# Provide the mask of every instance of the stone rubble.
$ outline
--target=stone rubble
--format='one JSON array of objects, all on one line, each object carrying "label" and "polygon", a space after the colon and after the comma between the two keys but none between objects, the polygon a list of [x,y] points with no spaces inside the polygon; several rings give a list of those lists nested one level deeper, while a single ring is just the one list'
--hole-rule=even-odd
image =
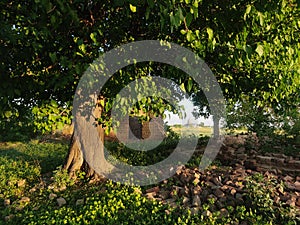
[{"label": "stone rubble", "polygon": [[203,210],[202,205],[210,202],[214,203],[215,210],[220,211],[220,216],[228,215],[227,206],[234,206],[247,204],[246,178],[260,172],[266,180],[271,179],[281,180],[285,186],[284,190],[279,185],[272,197],[275,205],[284,204],[291,206],[297,207],[300,215],[300,161],[299,157],[292,157],[277,153],[261,155],[258,150],[248,150],[244,147],[245,143],[245,136],[238,135],[231,138],[225,139],[222,149],[217,157],[226,163],[223,167],[212,166],[207,170],[201,171],[197,168],[188,168],[184,166],[179,167],[173,177],[163,182],[164,184],[171,183],[177,184],[172,186],[168,185],[156,186],[146,190],[145,196],[150,199],[154,199],[159,200],[177,208],[176,201],[181,198],[181,205],[189,209],[192,214],[197,214],[201,211],[202,215],[208,216],[212,213],[208,210]]},{"label": "stone rubble", "polygon": [[53,193],[50,193],[49,196],[49,200],[53,200],[53,199],[57,198],[57,194]]},{"label": "stone rubble", "polygon": [[66,204],[66,200],[62,197],[60,197],[56,199],[58,206],[61,207]]}]

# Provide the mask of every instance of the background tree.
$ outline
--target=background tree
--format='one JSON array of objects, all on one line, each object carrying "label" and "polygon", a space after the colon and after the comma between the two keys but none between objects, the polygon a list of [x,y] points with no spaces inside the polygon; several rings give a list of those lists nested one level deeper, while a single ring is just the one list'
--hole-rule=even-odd
[{"label": "background tree", "polygon": [[[266,133],[266,128],[281,129],[288,123],[296,126],[298,116],[291,116],[299,113],[299,65],[299,17],[299,5],[294,1],[279,1],[275,2],[263,1],[248,2],[244,1],[233,1],[229,2],[217,3],[202,2],[201,9],[206,18],[206,29],[210,40],[207,50],[203,56],[214,72],[218,79],[227,100],[228,110],[228,125],[233,127],[237,125],[248,125],[251,131]],[[194,102],[198,107],[193,114],[208,116],[209,108],[206,103],[202,91],[194,91],[193,98]],[[192,29],[185,34],[196,34],[197,30]],[[197,34],[193,43],[197,43]],[[246,121],[244,115],[248,115],[247,119]],[[200,22],[197,26],[201,27]]]}]

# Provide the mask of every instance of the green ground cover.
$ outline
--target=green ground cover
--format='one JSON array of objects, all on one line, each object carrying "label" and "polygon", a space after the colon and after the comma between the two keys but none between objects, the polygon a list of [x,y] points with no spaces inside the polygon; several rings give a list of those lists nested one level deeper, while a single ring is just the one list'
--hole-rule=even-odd
[{"label": "green ground cover", "polygon": [[[212,210],[213,214],[209,216],[204,216],[201,211],[198,215],[193,215],[178,202],[178,208],[174,208],[157,201],[148,200],[142,193],[145,188],[127,186],[109,182],[90,184],[88,180],[84,180],[84,174],[79,174],[78,181],[72,181],[65,172],[60,171],[57,167],[63,163],[68,147],[67,143],[40,143],[36,140],[25,143],[18,142],[0,143],[0,224],[126,224],[237,224],[242,221],[246,221],[250,224],[297,224],[295,217],[288,208],[282,208],[280,212],[284,214],[280,218],[272,206],[272,202],[269,196],[269,183],[266,189],[262,188],[258,177],[250,179],[248,187],[252,193],[251,198],[254,207],[250,208],[245,206],[227,207],[229,215],[221,217],[220,212]],[[57,197],[63,197],[66,201],[65,206],[59,207],[56,201]],[[211,209],[211,204],[203,204],[203,210]],[[84,200],[84,204],[75,204],[79,200]],[[147,157],[138,160],[148,160]],[[49,197],[54,194],[54,198]]]}]

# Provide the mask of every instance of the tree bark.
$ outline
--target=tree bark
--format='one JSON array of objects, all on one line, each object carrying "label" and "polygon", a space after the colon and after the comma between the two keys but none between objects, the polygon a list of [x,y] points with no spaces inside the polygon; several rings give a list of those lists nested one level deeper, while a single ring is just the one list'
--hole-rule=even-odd
[{"label": "tree bark", "polygon": [[[95,119],[100,117],[102,112],[102,108],[97,103],[93,114],[86,119],[77,120],[77,124],[74,124],[74,130],[70,142],[69,149],[63,168],[68,171],[71,177],[76,178],[76,172],[80,171],[84,171],[86,177],[94,179],[98,179],[104,177],[96,173],[94,169],[95,161],[98,160],[99,166],[106,166],[106,163],[104,155],[104,137],[105,131],[102,125],[97,124]],[[98,138],[97,140],[101,143],[89,143],[83,139],[93,134],[92,132],[97,132]],[[92,122],[94,127],[92,127],[97,129],[91,129]],[[76,132],[76,129],[80,129],[80,132]],[[83,146],[86,149],[83,152]],[[89,166],[91,162],[93,166]]]},{"label": "tree bark", "polygon": [[[63,166],[63,169],[67,170],[72,178],[76,178],[76,172],[81,171],[85,172],[85,176],[88,178],[91,178],[96,180],[101,178],[102,176],[96,173],[95,171],[88,163],[84,158],[83,152],[78,141],[79,141],[77,136],[76,138],[74,131],[73,133],[70,142],[68,153],[66,157],[65,162]],[[104,141],[104,130],[101,126],[101,129],[97,129],[99,130],[99,135],[100,139]]]},{"label": "tree bark", "polygon": [[63,169],[65,169],[69,171],[72,176],[75,175],[75,172],[81,169],[84,163],[83,154],[77,142],[77,138],[76,140],[74,130],[73,132],[69,146],[69,150],[64,164]]}]

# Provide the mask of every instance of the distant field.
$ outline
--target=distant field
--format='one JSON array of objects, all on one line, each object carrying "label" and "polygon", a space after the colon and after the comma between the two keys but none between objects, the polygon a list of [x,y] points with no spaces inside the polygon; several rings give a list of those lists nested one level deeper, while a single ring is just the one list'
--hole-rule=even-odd
[{"label": "distant field", "polygon": [[[175,132],[179,134],[182,132],[182,136],[186,137],[194,134],[196,135],[211,136],[213,133],[213,127],[206,126],[202,126],[192,127],[194,126],[189,127],[185,126],[181,127],[171,126],[171,129]],[[223,134],[227,134],[231,133],[232,134],[236,134],[247,133],[247,130],[242,128],[233,130],[230,132],[223,129],[222,129],[219,131]]]},{"label": "distant field", "polygon": [[192,126],[188,127],[182,126],[184,127],[176,127],[172,126],[171,129],[175,132],[179,134],[181,133],[183,137],[193,135],[195,134],[196,135],[211,136],[213,131],[213,128],[211,127],[204,127],[200,126],[194,127]]}]

